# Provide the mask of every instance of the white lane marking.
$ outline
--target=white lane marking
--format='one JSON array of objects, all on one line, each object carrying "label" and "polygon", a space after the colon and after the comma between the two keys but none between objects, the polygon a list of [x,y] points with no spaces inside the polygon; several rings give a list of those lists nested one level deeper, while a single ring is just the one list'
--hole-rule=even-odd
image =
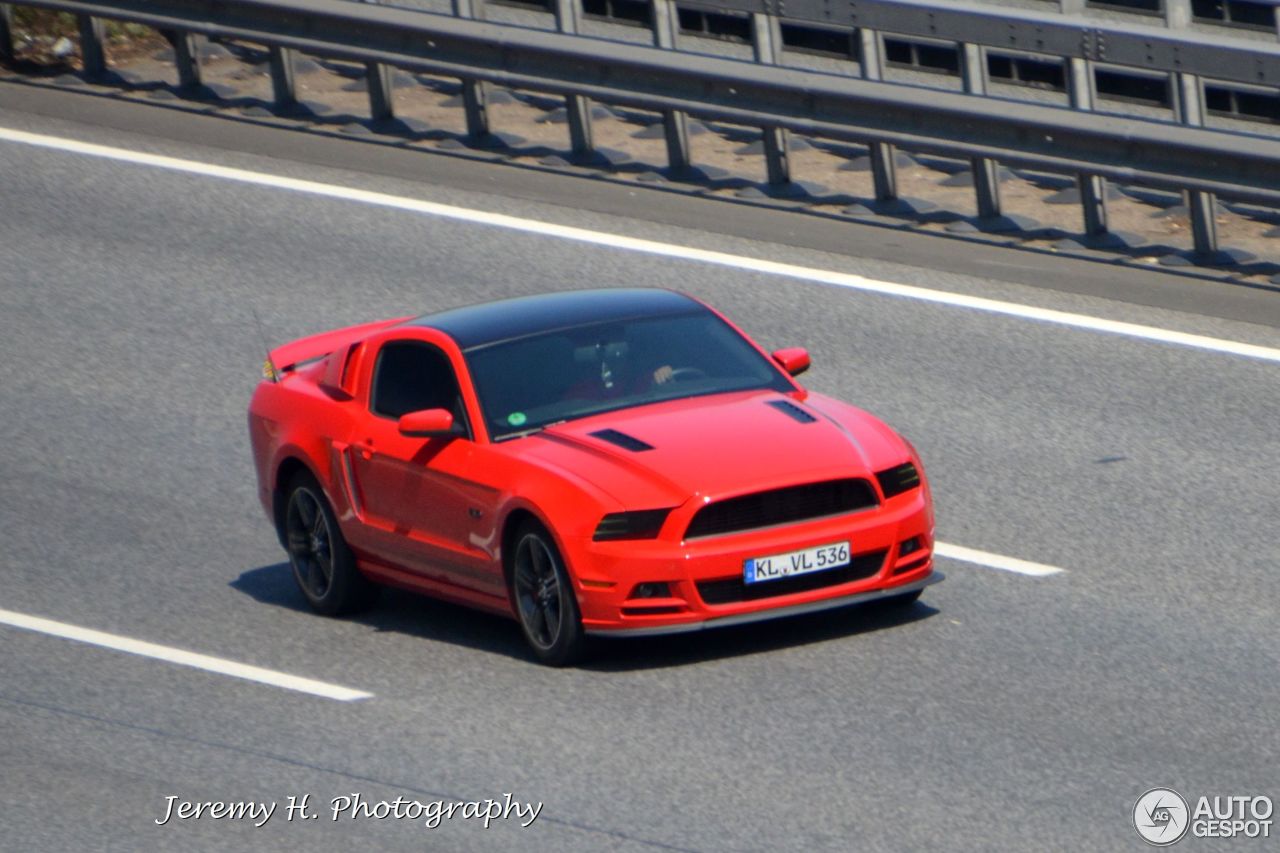
[{"label": "white lane marking", "polygon": [[935,542],[934,551],[936,555],[982,566],[1032,576],[1041,577],[1065,572],[1061,568],[941,542]]},{"label": "white lane marking", "polygon": [[586,243],[833,285],[862,291],[963,308],[1273,362],[1280,362],[1280,349],[992,299],[876,280],[853,274],[776,262],[567,226],[329,184],[151,154],[0,127],[0,140],[234,181],[413,212]]},{"label": "white lane marking", "polygon": [[99,631],[7,610],[0,609],[0,623],[14,627],[221,674],[340,701],[353,701],[373,697],[372,693],[215,657]]}]

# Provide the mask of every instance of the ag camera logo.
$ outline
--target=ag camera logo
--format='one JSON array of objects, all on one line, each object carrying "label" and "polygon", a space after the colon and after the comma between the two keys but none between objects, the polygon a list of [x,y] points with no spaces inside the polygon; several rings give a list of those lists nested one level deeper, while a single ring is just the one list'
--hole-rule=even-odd
[{"label": "ag camera logo", "polygon": [[1134,826],[1145,841],[1155,846],[1167,846],[1175,843],[1185,836],[1189,827],[1189,809],[1186,801],[1175,791],[1165,788],[1153,788],[1142,795],[1135,804],[1133,814]]}]

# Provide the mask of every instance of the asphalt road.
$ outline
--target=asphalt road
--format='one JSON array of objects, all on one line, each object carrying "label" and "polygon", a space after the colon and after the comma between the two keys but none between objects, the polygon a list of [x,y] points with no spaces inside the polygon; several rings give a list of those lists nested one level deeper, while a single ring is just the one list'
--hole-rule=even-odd
[{"label": "asphalt road", "polygon": [[[373,698],[343,703],[0,625],[0,850],[605,850],[1142,850],[1130,819],[1135,799],[1150,787],[1171,786],[1185,795],[1280,795],[1280,651],[1274,531],[1280,512],[1277,363],[1269,362],[195,175],[0,141],[0,608],[367,690]],[[271,344],[340,325],[515,294],[609,284],[678,286],[724,309],[767,346],[808,345],[816,362],[805,383],[880,413],[917,444],[933,478],[943,541],[1065,569],[1035,578],[941,558],[948,578],[905,615],[858,609],[689,637],[608,643],[582,668],[555,672],[531,663],[513,623],[395,592],[356,620],[334,621],[307,613],[256,499],[243,415],[264,354],[255,312]],[[879,244],[870,260],[816,247],[785,214],[720,207],[701,230],[687,225],[708,202],[629,194],[633,217],[622,216],[599,181],[547,178],[546,192],[513,170],[422,155],[424,180],[413,180],[352,142],[321,152],[281,131],[221,130],[203,146],[163,127],[83,120],[92,108],[19,110],[1,97],[0,126],[465,206],[1276,347],[1280,333],[1251,295],[1213,289],[1215,310],[1179,311],[1204,299],[1177,279],[1159,296],[1160,276],[899,234],[896,261],[882,231],[848,225],[848,245]],[[504,793],[543,809],[527,829],[516,822],[328,819],[330,799],[502,800]],[[168,798],[278,803],[263,827],[229,819],[163,820]],[[317,820],[285,820],[288,797],[308,795]],[[1180,849],[1250,849],[1248,841],[1186,839]],[[1108,280],[1116,298],[1044,282]],[[773,217],[779,243],[757,239],[763,216]],[[469,189],[457,174],[487,169]]]}]

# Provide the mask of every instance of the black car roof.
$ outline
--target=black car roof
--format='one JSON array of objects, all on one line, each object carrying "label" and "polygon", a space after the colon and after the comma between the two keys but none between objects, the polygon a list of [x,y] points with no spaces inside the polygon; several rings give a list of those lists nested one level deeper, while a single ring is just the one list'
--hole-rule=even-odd
[{"label": "black car roof", "polygon": [[407,323],[436,329],[449,335],[463,351],[542,333],[570,329],[597,323],[682,314],[705,309],[693,299],[670,290],[642,288],[567,291],[495,301],[421,316]]}]

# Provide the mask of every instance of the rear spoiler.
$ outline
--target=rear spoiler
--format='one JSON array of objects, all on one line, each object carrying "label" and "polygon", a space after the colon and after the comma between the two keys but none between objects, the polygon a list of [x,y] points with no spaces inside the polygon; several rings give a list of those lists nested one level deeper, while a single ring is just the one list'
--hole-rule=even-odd
[{"label": "rear spoiler", "polygon": [[288,373],[306,364],[314,362],[344,347],[357,342],[378,331],[411,320],[410,316],[350,326],[323,332],[287,343],[270,351],[267,364],[263,371],[271,381],[277,381]]}]

